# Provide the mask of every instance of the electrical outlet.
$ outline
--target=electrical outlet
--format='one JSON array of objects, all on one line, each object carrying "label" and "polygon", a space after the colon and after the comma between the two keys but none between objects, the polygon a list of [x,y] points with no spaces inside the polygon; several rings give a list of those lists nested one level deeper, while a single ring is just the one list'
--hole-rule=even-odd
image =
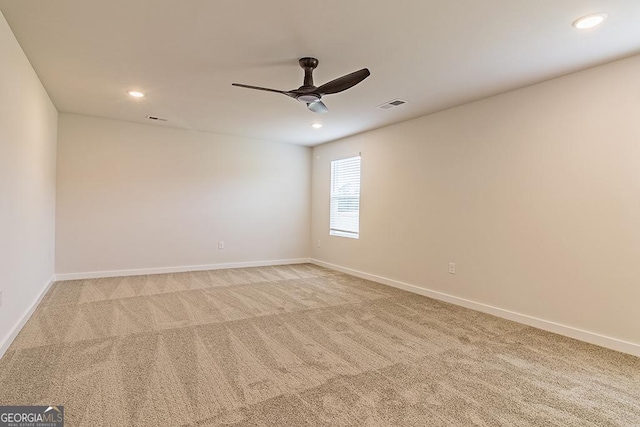
[{"label": "electrical outlet", "polygon": [[450,262],[449,265],[449,274],[456,274],[456,264],[452,262]]},{"label": "electrical outlet", "polygon": [[321,248],[321,240],[318,240],[317,243],[317,247],[320,248]]},{"label": "electrical outlet", "polygon": [[218,250],[224,250],[224,241],[219,241],[218,244]]}]

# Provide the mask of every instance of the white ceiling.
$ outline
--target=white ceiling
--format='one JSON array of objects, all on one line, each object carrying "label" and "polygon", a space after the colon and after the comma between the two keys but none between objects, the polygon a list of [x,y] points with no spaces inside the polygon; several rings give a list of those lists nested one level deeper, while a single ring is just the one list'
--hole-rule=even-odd
[{"label": "white ceiling", "polygon": [[[0,8],[59,111],[147,123],[146,115],[166,116],[170,122],[158,125],[309,145],[313,145],[419,116],[640,52],[640,0],[369,0],[118,0],[98,1],[76,0],[0,0]],[[317,115],[287,96],[232,87],[232,82],[289,90],[301,86],[303,74],[296,61],[302,56],[314,56],[321,62],[314,75],[316,86],[360,68],[369,67],[372,76],[350,90],[323,98],[331,112]],[[570,25],[579,16],[602,11],[609,12],[609,19],[596,29],[579,32]],[[398,97],[410,103],[390,110],[380,110],[375,107]],[[147,97],[136,101],[125,93],[129,88],[147,92]],[[314,121],[325,124],[319,131],[309,127]]]}]

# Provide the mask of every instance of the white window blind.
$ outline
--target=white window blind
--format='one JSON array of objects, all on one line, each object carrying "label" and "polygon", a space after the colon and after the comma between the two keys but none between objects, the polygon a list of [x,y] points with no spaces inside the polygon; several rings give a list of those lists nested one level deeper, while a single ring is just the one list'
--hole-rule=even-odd
[{"label": "white window blind", "polygon": [[361,156],[356,156],[337,160],[331,161],[331,184],[330,217],[330,235],[354,238],[359,238],[359,216],[360,194]]}]

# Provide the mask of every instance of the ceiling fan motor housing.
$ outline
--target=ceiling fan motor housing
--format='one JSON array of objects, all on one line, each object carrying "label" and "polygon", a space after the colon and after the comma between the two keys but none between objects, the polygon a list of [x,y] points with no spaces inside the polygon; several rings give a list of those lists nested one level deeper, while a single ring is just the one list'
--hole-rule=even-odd
[{"label": "ceiling fan motor housing", "polygon": [[312,93],[311,94],[307,94],[299,95],[296,99],[301,102],[307,103],[311,103],[316,102],[320,100],[320,96]]}]

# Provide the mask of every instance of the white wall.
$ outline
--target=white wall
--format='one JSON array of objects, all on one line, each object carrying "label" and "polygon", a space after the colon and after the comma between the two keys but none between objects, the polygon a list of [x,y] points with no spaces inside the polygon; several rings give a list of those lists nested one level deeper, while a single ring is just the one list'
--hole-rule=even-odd
[{"label": "white wall", "polygon": [[46,287],[53,275],[55,216],[55,183],[57,112],[4,18],[0,12],[0,285],[3,295],[0,311],[0,355],[4,352],[24,317]]},{"label": "white wall", "polygon": [[[56,274],[60,274],[190,266],[308,258],[310,221],[310,147],[240,138],[61,113],[59,122]],[[218,241],[225,241],[225,251],[217,250]]]},{"label": "white wall", "polygon": [[[407,122],[315,147],[313,154],[312,205],[312,257],[322,261],[618,339],[640,344],[640,83],[640,55],[631,58]],[[356,240],[329,236],[329,175],[331,158],[362,151],[361,239]],[[448,262],[457,262],[457,275],[448,275]]]}]

